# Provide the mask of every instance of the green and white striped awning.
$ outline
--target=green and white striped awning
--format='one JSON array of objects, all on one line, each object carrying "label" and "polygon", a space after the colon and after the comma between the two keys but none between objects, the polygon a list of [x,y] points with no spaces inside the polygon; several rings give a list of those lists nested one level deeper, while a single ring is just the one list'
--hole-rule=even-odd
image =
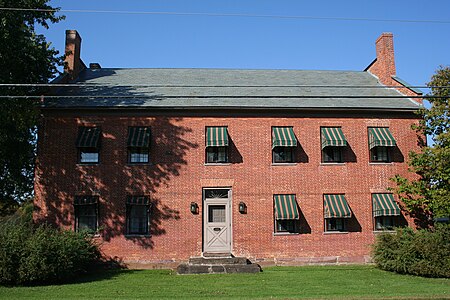
[{"label": "green and white striped awning", "polygon": [[207,127],[206,130],[206,147],[229,146],[227,127]]},{"label": "green and white striped awning", "polygon": [[140,205],[149,205],[150,201],[148,196],[128,196],[127,199],[127,204]]},{"label": "green and white striped awning", "polygon": [[272,148],[279,147],[277,146],[290,147],[296,147],[297,145],[297,140],[296,138],[292,127],[272,127]]},{"label": "green and white striped awning", "polygon": [[396,142],[393,136],[387,127],[371,127],[367,130],[369,130],[369,148],[371,149],[378,146],[392,147],[396,146]]},{"label": "green and white striped awning", "polygon": [[295,195],[274,195],[275,217],[278,220],[298,220],[299,218],[299,213],[297,205],[295,198]]},{"label": "green and white striped awning", "polygon": [[97,196],[87,195],[89,196],[83,195],[85,196],[75,196],[74,205],[86,205],[95,204],[99,201],[98,200],[99,197]]},{"label": "green and white striped awning", "polygon": [[341,128],[339,127],[322,127],[321,129],[322,149],[328,146],[347,146],[347,142]]},{"label": "green and white striped awning", "polygon": [[129,127],[128,130],[128,137],[127,146],[130,147],[135,147],[148,148],[150,145],[150,127]]},{"label": "green and white striped awning", "polygon": [[348,205],[344,195],[340,194],[325,194],[324,197],[324,218],[351,218],[351,211]]},{"label": "green and white striped awning", "polygon": [[78,136],[76,142],[76,147],[81,148],[97,148],[99,147],[99,143],[101,132],[101,131],[100,127],[80,127],[79,129]]},{"label": "green and white striped awning", "polygon": [[385,216],[399,216],[400,214],[400,209],[397,203],[395,202],[393,194],[372,194],[373,209],[373,213],[374,217]]}]

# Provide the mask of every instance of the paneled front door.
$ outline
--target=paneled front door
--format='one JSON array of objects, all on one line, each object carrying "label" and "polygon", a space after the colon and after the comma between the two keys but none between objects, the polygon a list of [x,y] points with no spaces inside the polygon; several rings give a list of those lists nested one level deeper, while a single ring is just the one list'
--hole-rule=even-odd
[{"label": "paneled front door", "polygon": [[203,251],[211,253],[212,252],[224,252],[231,253],[231,189],[204,189],[203,193],[204,197],[203,205],[204,231],[204,247]]}]

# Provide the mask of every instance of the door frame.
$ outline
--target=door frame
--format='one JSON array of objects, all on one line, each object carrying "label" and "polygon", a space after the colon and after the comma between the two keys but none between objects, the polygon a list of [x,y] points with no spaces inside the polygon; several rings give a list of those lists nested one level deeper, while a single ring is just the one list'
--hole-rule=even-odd
[{"label": "door frame", "polygon": [[[228,215],[229,219],[228,220],[228,227],[230,240],[229,247],[229,251],[217,251],[217,253],[221,253],[226,252],[232,253],[233,247],[233,234],[232,221],[233,217],[232,212],[232,187],[203,187],[202,190],[202,253],[214,253],[214,251],[205,251],[206,241],[207,214],[206,195],[207,190],[228,190],[228,198],[218,198],[217,202],[222,202],[227,201]],[[215,204],[213,198],[209,198],[208,204]]]}]

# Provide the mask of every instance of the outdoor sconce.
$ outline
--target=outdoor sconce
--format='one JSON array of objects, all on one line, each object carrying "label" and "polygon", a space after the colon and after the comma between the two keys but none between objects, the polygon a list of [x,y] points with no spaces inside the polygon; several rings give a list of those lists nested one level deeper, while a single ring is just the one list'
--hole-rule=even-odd
[{"label": "outdoor sconce", "polygon": [[244,202],[240,202],[238,208],[240,213],[242,214],[246,214],[247,212],[247,206]]},{"label": "outdoor sconce", "polygon": [[192,214],[198,214],[199,212],[199,208],[197,203],[193,202],[191,202],[190,206],[190,210]]}]

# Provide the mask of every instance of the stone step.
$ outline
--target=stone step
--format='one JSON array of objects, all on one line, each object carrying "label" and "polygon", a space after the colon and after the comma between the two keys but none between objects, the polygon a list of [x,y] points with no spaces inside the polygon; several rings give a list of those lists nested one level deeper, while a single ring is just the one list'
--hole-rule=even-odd
[{"label": "stone step", "polygon": [[203,252],[202,256],[205,257],[235,257],[231,254],[233,253],[225,252]]},{"label": "stone step", "polygon": [[235,264],[231,265],[223,264],[225,265],[198,265],[184,264],[180,264],[177,268],[177,274],[212,274],[235,273],[259,273],[261,270],[260,266],[256,264],[251,264],[239,265]]},{"label": "stone step", "polygon": [[252,263],[245,257],[191,257],[189,260],[189,264],[194,265],[246,265]]}]

